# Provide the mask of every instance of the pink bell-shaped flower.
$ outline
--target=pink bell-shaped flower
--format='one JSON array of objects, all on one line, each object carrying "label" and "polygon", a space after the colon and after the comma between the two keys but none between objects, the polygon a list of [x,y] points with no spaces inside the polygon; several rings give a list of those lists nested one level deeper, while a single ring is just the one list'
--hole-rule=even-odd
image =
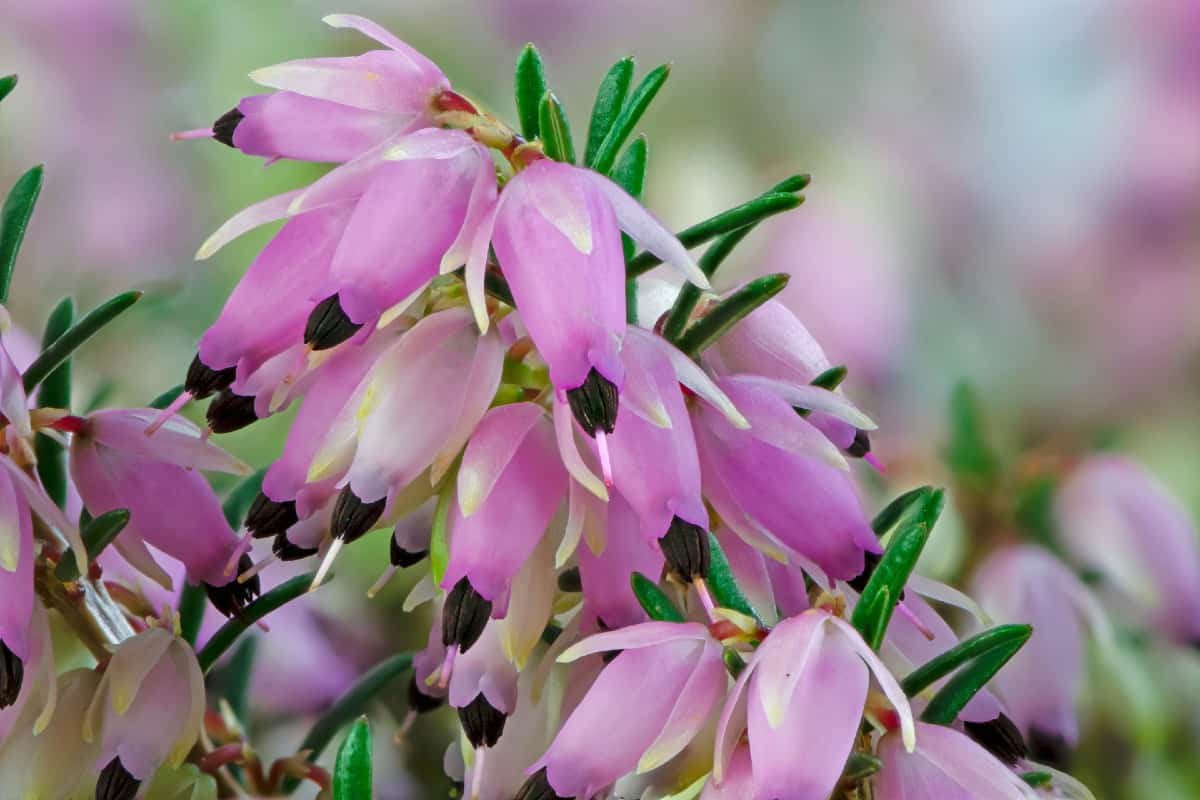
[{"label": "pink bell-shaped flower", "polygon": [[591,797],[630,771],[648,772],[671,759],[698,733],[728,685],[720,645],[701,624],[650,622],[592,636],[566,650],[557,660],[567,662],[608,650],[621,651],[604,669],[562,727],[549,749],[529,771],[533,774],[544,767],[548,783],[560,797]]},{"label": "pink bell-shaped flower", "polygon": [[719,722],[712,780],[722,786],[728,764],[743,731],[747,731],[753,772],[753,792],[746,800],[824,800],[833,791],[859,731],[872,674],[897,713],[905,747],[910,750],[916,745],[913,715],[903,691],[882,662],[848,623],[822,610],[810,610],[779,623],[754,653],[729,696]]},{"label": "pink bell-shaped flower", "polygon": [[187,643],[162,628],[151,628],[125,641],[117,648],[103,674],[84,719],[83,734],[85,741],[99,742],[100,750],[96,763],[101,772],[101,780],[147,782],[161,765],[179,766],[199,738],[205,706],[203,677],[194,652]]},{"label": "pink bell-shaped flower", "polygon": [[910,752],[895,731],[882,736],[876,751],[883,764],[881,771],[873,778],[874,796],[880,800],[1019,800],[1036,798],[1038,794],[1016,773],[966,736],[953,728],[923,723],[916,723],[917,747]]}]

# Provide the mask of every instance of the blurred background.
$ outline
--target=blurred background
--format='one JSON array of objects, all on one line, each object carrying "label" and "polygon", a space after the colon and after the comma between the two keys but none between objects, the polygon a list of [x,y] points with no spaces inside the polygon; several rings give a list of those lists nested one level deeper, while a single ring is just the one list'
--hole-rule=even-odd
[{"label": "blurred background", "polygon": [[[889,466],[879,491],[942,479],[951,386],[970,381],[997,447],[1018,464],[1043,456],[1068,460],[1094,448],[1119,450],[1143,462],[1195,515],[1200,508],[1200,313],[1200,5],[1193,0],[919,0],[907,3],[838,3],[819,0],[489,0],[388,0],[212,2],[208,0],[1,0],[0,73],[18,72],[22,83],[0,113],[0,185],[7,187],[32,163],[46,162],[47,177],[8,308],[16,321],[36,334],[53,302],[70,292],[86,307],[121,289],[143,288],[148,298],[84,351],[80,380],[97,391],[114,378],[113,402],[140,405],[180,381],[199,336],[270,231],[251,233],[207,263],[191,260],[196,247],[223,219],[257,199],[304,184],[326,168],[284,163],[269,168],[212,142],[170,143],[169,132],[205,126],[256,88],[246,77],[253,68],[297,57],[359,53],[372,45],[354,33],[326,28],[319,19],[334,10],[370,15],[436,61],[459,89],[512,120],[511,63],[527,40],[541,48],[553,86],[582,136],[600,76],[619,56],[636,55],[640,72],[670,60],[673,75],[642,125],[651,142],[647,205],[676,229],[737,203],[794,171],[814,175],[802,209],[763,225],[724,269],[724,286],[764,272],[793,272],[786,299],[849,376],[845,389],[882,424],[874,449]],[[1084,702],[1085,741],[1075,769],[1101,797],[1200,797],[1200,655],[1174,646],[1138,656],[1154,660],[1135,725],[1128,723],[1128,693],[1104,690],[1113,676],[1092,668]],[[309,650],[336,650],[338,665],[305,664],[323,675],[370,662],[413,634],[393,621],[405,589],[393,587],[359,620],[318,619]],[[350,575],[325,602],[363,609],[357,594],[387,562],[384,544],[354,549]],[[226,438],[226,445],[259,465],[279,454],[286,414]],[[962,575],[981,532],[964,523],[946,532],[930,570],[950,579]],[[441,746],[414,736],[400,746],[383,745],[436,773]],[[342,685],[332,679],[305,698],[317,709]],[[275,733],[282,751],[299,736],[285,727]],[[423,796],[399,778],[392,797]],[[331,627],[359,646],[329,645]],[[298,669],[285,656],[268,669]],[[266,708],[264,732],[281,708]]]}]

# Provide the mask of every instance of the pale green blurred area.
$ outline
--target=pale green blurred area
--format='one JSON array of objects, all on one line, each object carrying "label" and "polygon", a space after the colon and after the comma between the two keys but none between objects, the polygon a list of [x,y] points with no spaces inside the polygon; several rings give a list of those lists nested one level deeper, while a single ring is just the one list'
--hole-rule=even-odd
[{"label": "pale green blurred area", "polygon": [[[723,209],[796,171],[815,175],[806,203],[791,219],[765,223],[730,264],[724,286],[761,271],[797,271],[787,298],[851,376],[846,389],[883,424],[876,451],[895,466],[890,481],[945,480],[937,464],[948,388],[963,377],[975,383],[999,429],[1022,446],[1107,440],[1139,457],[1195,510],[1199,509],[1200,236],[1200,57],[1192,53],[1200,28],[1190,0],[924,0],[908,3],[671,0],[296,2],[277,0],[1,0],[0,73],[19,72],[22,84],[0,107],[0,184],[7,186],[31,163],[47,162],[47,185],[15,282],[10,312],[34,333],[57,298],[72,292],[87,306],[130,286],[149,291],[140,305],[82,352],[79,397],[106,375],[119,382],[114,402],[139,405],[180,381],[199,336],[270,231],[255,231],[203,264],[190,259],[200,241],[227,216],[262,197],[303,185],[326,168],[283,163],[269,167],[210,141],[169,144],[168,132],[206,126],[256,87],[245,76],[256,67],[297,57],[355,54],[373,45],[353,32],[328,29],[319,18],[333,11],[370,15],[438,62],[458,89],[512,120],[511,63],[526,40],[537,43],[581,143],[598,79],[615,59],[632,53],[641,73],[664,61],[673,62],[672,78],[642,124],[651,144],[648,207],[676,228]],[[1098,663],[1087,706],[1090,762],[1080,771],[1102,797],[1200,797],[1200,674],[1194,654],[1174,652],[1155,659],[1168,680],[1118,679]],[[278,454],[289,416],[282,415],[225,438],[224,444],[258,465]],[[349,551],[341,579],[368,584],[384,561],[382,541]],[[970,542],[951,524],[932,566],[952,575]],[[1113,722],[1135,734],[1113,736]]]}]

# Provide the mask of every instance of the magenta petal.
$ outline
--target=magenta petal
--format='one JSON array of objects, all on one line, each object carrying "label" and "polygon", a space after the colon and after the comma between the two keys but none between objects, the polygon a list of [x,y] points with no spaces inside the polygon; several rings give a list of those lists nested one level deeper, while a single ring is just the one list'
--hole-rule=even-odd
[{"label": "magenta petal", "polygon": [[79,436],[132,457],[153,460],[188,468],[209,471],[218,471],[244,475],[250,473],[250,468],[201,434],[200,430],[188,420],[177,416],[168,420],[151,435],[145,431],[158,414],[158,410],[149,408],[105,409],[91,414],[87,419],[87,431]]},{"label": "magenta petal", "polygon": [[568,648],[558,658],[559,662],[567,663],[597,653],[615,650],[629,650],[655,646],[668,642],[687,641],[710,642],[711,638],[706,627],[699,623],[680,623],[655,621],[632,625],[615,630],[594,634]]},{"label": "magenta petal", "polygon": [[917,724],[918,747],[914,753],[907,753],[897,733],[889,733],[880,740],[877,753],[885,765],[874,781],[876,799],[881,800],[925,800],[932,797],[941,800],[1015,800],[1019,798],[1033,798],[1037,795],[1019,776],[974,742],[953,728],[922,723]]},{"label": "magenta petal", "polygon": [[244,116],[233,133],[233,145],[247,155],[308,161],[338,163],[348,161],[372,148],[396,132],[398,120],[390,114],[357,108],[281,90],[275,93],[246,97],[239,102],[238,109]]},{"label": "magenta petal", "polygon": [[630,589],[630,577],[635,571],[654,578],[661,574],[664,558],[660,548],[640,534],[638,520],[632,509],[622,496],[615,494],[607,505],[607,535],[603,550],[597,555],[586,542],[578,548],[578,563],[587,611],[595,615],[611,628],[622,628],[645,620],[647,616]]},{"label": "magenta petal", "polygon": [[517,697],[517,670],[506,656],[501,644],[497,623],[489,623],[480,638],[467,652],[458,656],[455,662],[449,688],[448,701],[453,707],[462,708],[471,703],[481,693],[493,707],[509,715],[516,709]]},{"label": "magenta petal", "polygon": [[431,111],[431,99],[434,91],[445,86],[444,76],[425,72],[404,55],[395,51],[373,50],[353,57],[301,59],[259,69],[250,74],[251,79],[262,85],[365,110],[388,113],[397,117],[397,127],[408,127],[427,119]]},{"label": "magenta petal", "polygon": [[14,484],[6,471],[0,470],[0,514],[4,518],[0,523],[5,529],[3,547],[12,553],[11,563],[0,567],[0,626],[0,641],[19,658],[25,661],[30,657],[29,635],[34,603],[33,571],[35,554],[32,521],[28,507],[19,489]]}]

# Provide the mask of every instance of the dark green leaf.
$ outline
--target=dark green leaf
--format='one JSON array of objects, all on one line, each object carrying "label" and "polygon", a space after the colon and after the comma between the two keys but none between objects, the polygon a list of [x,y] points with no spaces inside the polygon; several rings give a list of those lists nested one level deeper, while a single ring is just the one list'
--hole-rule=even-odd
[{"label": "dark green leaf", "polygon": [[1035,788],[1041,788],[1049,786],[1053,781],[1053,774],[1043,771],[1032,771],[1021,774],[1021,778],[1029,785]]},{"label": "dark green leaf", "polygon": [[216,682],[217,691],[228,703],[237,719],[246,721],[248,709],[248,693],[256,659],[259,639],[255,636],[247,636],[242,639],[234,650]]},{"label": "dark green leaf", "polygon": [[632,58],[624,58],[615,63],[601,82],[593,108],[589,124],[584,163],[589,167],[593,165],[600,145],[611,129],[625,101],[634,74],[634,63]]},{"label": "dark green leaf", "polygon": [[811,183],[811,175],[807,174],[799,174],[790,176],[772,187],[771,192],[789,192],[794,193],[802,191]]},{"label": "dark green leaf", "polygon": [[368,721],[364,717],[357,720],[351,728],[338,751],[333,776],[333,800],[365,800],[372,797],[372,774],[371,735]]},{"label": "dark green leaf", "polygon": [[908,696],[914,696],[973,659],[998,647],[1020,647],[1031,635],[1032,629],[1029,625],[1009,624],[995,627],[967,639],[915,669],[900,684]]},{"label": "dark green leaf", "polygon": [[826,389],[830,391],[837,389],[847,376],[849,370],[843,364],[831,367],[815,377],[811,382],[811,385]]},{"label": "dark green leaf", "polygon": [[881,538],[889,532],[913,511],[921,507],[921,503],[934,489],[930,486],[923,486],[905,492],[894,499],[872,519],[871,525],[876,535]]},{"label": "dark green leaf", "polygon": [[850,754],[841,777],[842,780],[851,781],[859,781],[877,773],[883,766],[883,762],[877,757],[872,754],[861,751],[855,751]]},{"label": "dark green leaf", "polygon": [[539,105],[547,89],[543,62],[539,53],[531,42],[525,46],[517,60],[515,72],[515,95],[517,111],[522,134],[526,141],[531,141],[539,137]]},{"label": "dark green leaf", "polygon": [[8,195],[0,211],[0,304],[6,303],[17,256],[42,186],[44,169],[43,165],[38,165],[29,170],[16,181]]},{"label": "dark green leaf", "polygon": [[61,364],[80,346],[106,325],[134,304],[143,294],[138,291],[131,291],[119,295],[107,301],[90,312],[81,319],[41,353],[23,374],[23,381],[26,392],[30,392]]},{"label": "dark green leaf", "polygon": [[708,535],[710,548],[710,565],[707,584],[718,606],[731,609],[745,615],[761,620],[761,616],[752,606],[737,584],[727,557],[716,537],[710,531]]},{"label": "dark green leaf", "polygon": [[785,273],[778,273],[757,278],[738,288],[713,306],[704,317],[691,326],[678,341],[677,347],[694,359],[734,325],[784,289],[791,277]]},{"label": "dark green leaf", "polygon": [[[67,473],[66,452],[62,445],[50,436],[40,433],[35,436],[35,451],[39,476],[48,496],[60,507],[66,506],[68,480]],[[43,383],[38,392],[38,405],[43,407],[69,409],[71,401],[71,366],[69,358],[50,374]],[[59,302],[48,317],[42,341],[43,349],[51,344],[70,328],[74,318],[74,302],[68,297]]]},{"label": "dark green leaf", "polygon": [[739,653],[731,648],[725,647],[723,653],[723,659],[728,672],[735,680],[747,666],[747,663]]},{"label": "dark green leaf", "polygon": [[198,661],[203,671],[207,672],[236,641],[243,633],[268,614],[289,602],[307,593],[315,575],[310,573],[294,577],[266,593],[250,604],[238,615],[230,619],[216,631],[208,642],[197,654]]},{"label": "dark green leaf", "polygon": [[[320,717],[303,740],[298,750],[309,750],[309,762],[316,762],[338,731],[350,721],[363,713],[369,702],[393,680],[411,667],[412,653],[403,653],[391,657],[377,664],[366,673]],[[285,791],[292,791],[298,783],[292,780],[285,783]]]},{"label": "dark green leaf", "polygon": [[546,92],[539,105],[539,130],[546,155],[559,162],[574,164],[576,156],[573,139],[568,119],[561,104],[552,92]]},{"label": "dark green leaf", "polygon": [[18,76],[14,73],[0,78],[0,102],[11,93],[18,83]]},{"label": "dark green leaf", "polygon": [[267,468],[262,468],[239,483],[226,497],[223,503],[223,511],[226,520],[235,531],[240,528],[251,505],[260,492]]},{"label": "dark green leaf", "polygon": [[178,385],[165,391],[149,403],[149,407],[161,410],[166,408],[172,404],[184,391],[183,385]]},{"label": "dark green leaf", "polygon": [[660,621],[681,622],[685,621],[684,616],[666,594],[651,580],[639,572],[634,572],[631,577],[631,587],[637,599],[649,616],[654,620]]},{"label": "dark green leaf", "polygon": [[981,403],[971,385],[965,382],[961,382],[953,388],[950,401],[950,439],[946,454],[946,461],[951,470],[959,477],[976,484],[991,481],[998,469],[998,462],[995,454],[987,440]]},{"label": "dark green leaf", "polygon": [[[691,249],[719,236],[757,223],[771,216],[794,209],[803,203],[804,197],[787,192],[770,192],[705,220],[676,233],[677,237],[686,248]],[[639,254],[628,263],[627,276],[632,277],[640,276],[662,263],[661,259],[648,251]]]},{"label": "dark green leaf", "polygon": [[[130,512],[124,509],[117,509],[105,513],[94,519],[88,519],[86,523],[81,520],[81,534],[87,554],[87,563],[92,563],[99,554],[110,544],[129,522]],[[59,561],[55,571],[56,578],[64,582],[72,581],[80,576],[72,550],[68,550]]]},{"label": "dark green leaf", "polygon": [[854,610],[851,621],[873,649],[878,649],[904,587],[913,570],[932,529],[940,513],[943,501],[943,491],[935,490],[925,497],[919,509],[895,534],[874,570]]},{"label": "dark green leaf", "polygon": [[[645,136],[641,135],[632,142],[624,151],[613,172],[613,180],[634,198],[640,200],[644,190],[648,159],[648,148]],[[626,295],[627,323],[637,325],[637,288],[636,279],[627,280]],[[621,237],[624,257],[627,262],[633,255],[636,246],[631,237],[623,233]]]},{"label": "dark green leaf", "polygon": [[995,646],[958,671],[934,696],[920,718],[927,723],[950,725],[965,706],[1020,649],[1032,633],[1030,627],[1024,637],[1011,640],[1006,644]]},{"label": "dark green leaf", "polygon": [[181,592],[179,604],[180,626],[180,635],[183,640],[194,646],[197,642],[199,632],[207,606],[206,594],[203,588],[186,582]]},{"label": "dark green leaf", "polygon": [[626,100],[608,132],[597,148],[591,167],[600,174],[607,175],[611,171],[619,153],[643,114],[668,78],[670,70],[670,65],[661,65],[650,72],[634,90]]}]

